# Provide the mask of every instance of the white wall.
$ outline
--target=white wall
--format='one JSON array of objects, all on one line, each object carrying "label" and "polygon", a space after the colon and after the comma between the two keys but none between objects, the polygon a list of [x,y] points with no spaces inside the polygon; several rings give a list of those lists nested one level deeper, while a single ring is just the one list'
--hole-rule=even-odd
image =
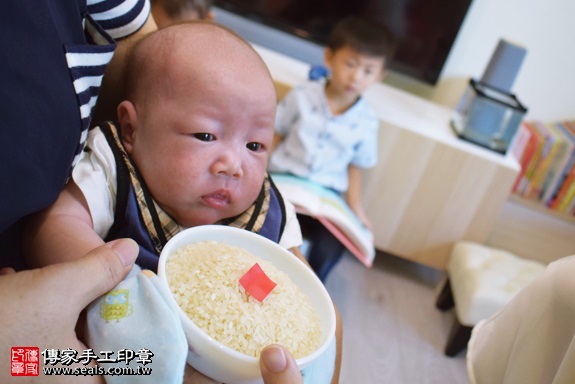
[{"label": "white wall", "polygon": [[394,84],[449,107],[454,107],[460,99],[470,77],[480,78],[498,42],[502,38],[518,43],[527,49],[527,55],[516,79],[512,90],[523,104],[528,108],[527,119],[537,119],[545,121],[568,119],[575,119],[575,0],[473,0],[472,4],[438,82],[436,86],[432,87],[411,83],[404,79],[390,79],[390,83]]}]

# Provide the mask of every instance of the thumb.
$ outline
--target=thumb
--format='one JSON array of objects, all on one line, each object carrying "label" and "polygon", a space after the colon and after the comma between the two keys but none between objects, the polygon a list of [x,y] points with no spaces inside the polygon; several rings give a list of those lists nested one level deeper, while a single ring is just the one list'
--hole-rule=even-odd
[{"label": "thumb", "polygon": [[76,295],[81,305],[86,306],[98,297],[109,291],[117,285],[128,273],[131,269],[140,249],[136,242],[130,239],[120,239],[105,244],[89,252],[87,255],[65,265],[68,285],[76,291]]},{"label": "thumb", "polygon": [[260,358],[260,368],[264,382],[267,384],[299,384],[303,383],[303,379],[293,356],[284,347],[274,344],[264,348],[261,353]]}]

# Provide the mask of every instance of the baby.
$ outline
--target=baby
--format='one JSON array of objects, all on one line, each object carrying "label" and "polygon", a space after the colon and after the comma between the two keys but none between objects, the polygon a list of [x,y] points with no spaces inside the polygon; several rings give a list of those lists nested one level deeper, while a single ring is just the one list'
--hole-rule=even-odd
[{"label": "baby", "polygon": [[[30,264],[37,266],[56,263],[82,255],[106,241],[129,236],[138,242],[141,251],[136,262],[140,267],[156,271],[160,251],[169,239],[184,228],[209,224],[231,225],[259,233],[301,256],[297,247],[301,244],[301,234],[293,206],[284,202],[265,171],[273,138],[276,98],[273,82],[265,64],[249,44],[226,28],[208,22],[192,22],[168,27],[150,35],[137,44],[130,53],[127,66],[127,98],[118,107],[118,122],[107,122],[90,131],[85,152],[72,177],[54,205],[36,217],[31,227],[27,250]],[[170,348],[182,339],[182,334],[169,335],[168,328],[175,326],[165,319],[149,321],[158,311],[137,308],[135,303],[145,303],[151,295],[149,291],[132,301],[134,312],[116,326],[134,321],[134,326],[123,331],[129,335],[137,329],[138,336],[150,329],[150,334],[143,338],[156,349],[155,355],[169,361],[176,358]],[[98,316],[98,307],[88,312],[88,323],[101,323],[105,330],[91,329],[89,339],[109,348],[111,344],[101,344],[105,336],[119,348],[126,348],[126,339],[110,340],[111,325]],[[130,287],[130,299],[148,285],[147,277],[139,276],[136,285]],[[160,323],[171,324],[160,330]],[[161,294],[156,302],[162,305]]]},{"label": "baby", "polygon": [[50,264],[81,255],[107,241],[121,237],[131,237],[140,243],[141,251],[137,263],[141,266],[155,271],[159,252],[170,237],[184,228],[200,225],[220,223],[242,227],[259,233],[295,251],[301,242],[301,235],[293,207],[285,205],[266,174],[266,167],[272,140],[275,111],[275,91],[267,67],[249,44],[223,27],[208,23],[194,22],[160,30],[144,40],[131,52],[127,69],[127,99],[118,106],[118,123],[106,123],[91,131],[83,158],[56,203],[38,218],[30,245],[30,260],[36,265]]}]

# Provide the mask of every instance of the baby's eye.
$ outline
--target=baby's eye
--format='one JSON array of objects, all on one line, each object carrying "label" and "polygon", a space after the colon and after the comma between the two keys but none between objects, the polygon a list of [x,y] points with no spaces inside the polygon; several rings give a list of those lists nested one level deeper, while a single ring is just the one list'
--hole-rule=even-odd
[{"label": "baby's eye", "polygon": [[205,142],[213,141],[215,138],[213,134],[207,133],[195,133],[194,136],[195,137],[199,140],[202,141],[207,141]]},{"label": "baby's eye", "polygon": [[263,146],[261,143],[253,142],[251,142],[247,144],[246,147],[251,151],[257,152],[262,150]]}]

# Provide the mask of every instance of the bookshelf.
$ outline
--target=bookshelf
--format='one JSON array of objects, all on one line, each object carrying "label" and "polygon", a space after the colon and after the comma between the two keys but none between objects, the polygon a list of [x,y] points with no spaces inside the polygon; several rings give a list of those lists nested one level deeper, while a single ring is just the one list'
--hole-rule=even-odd
[{"label": "bookshelf", "polygon": [[504,205],[494,223],[491,231],[485,243],[493,247],[504,249],[526,258],[546,263],[553,261],[562,257],[575,254],[575,221],[570,217],[554,212],[536,203],[518,197],[512,196]]},{"label": "bookshelf", "polygon": [[575,217],[572,211],[561,207],[569,205],[570,200],[564,195],[557,193],[563,188],[569,189],[572,184],[565,176],[571,172],[575,155],[575,137],[564,128],[574,124],[572,121],[545,123],[534,121],[525,121],[521,126],[509,150],[519,160],[522,169],[514,184],[513,191],[495,222],[492,230],[485,243],[508,250],[524,257],[547,263],[562,257],[575,254]]},{"label": "bookshelf", "polygon": [[[513,202],[524,206],[530,209],[535,210],[543,214],[553,217],[571,224],[575,226],[575,215],[571,215],[566,213],[556,211],[551,209],[540,202],[538,202],[526,199],[514,193],[511,193],[509,200]],[[575,239],[572,240],[575,242]]]},{"label": "bookshelf", "polygon": [[551,214],[566,218],[573,217],[575,210],[575,121],[568,121],[544,123],[539,121],[523,121],[510,147],[510,151],[521,164],[521,171],[515,182],[512,190],[514,196],[518,197],[528,205],[532,201],[535,208],[544,207]]}]

